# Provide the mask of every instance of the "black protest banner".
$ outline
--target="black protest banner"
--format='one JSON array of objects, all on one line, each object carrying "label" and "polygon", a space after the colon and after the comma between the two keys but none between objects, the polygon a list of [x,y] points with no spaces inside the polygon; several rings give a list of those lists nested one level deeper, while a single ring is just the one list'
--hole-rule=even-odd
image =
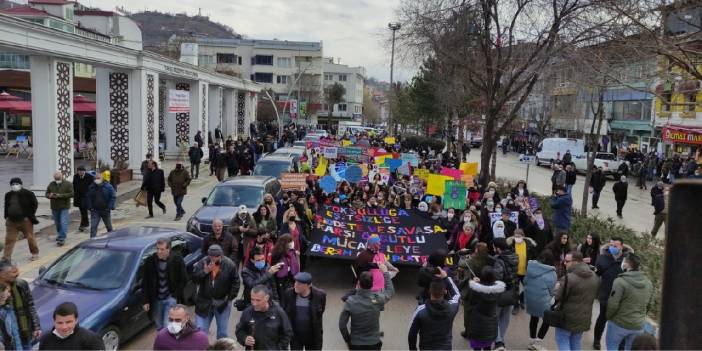
[{"label": "black protest banner", "polygon": [[313,231],[309,251],[310,255],[330,258],[353,259],[362,251],[366,249],[366,241],[373,234],[377,234],[381,240],[381,246],[380,251],[385,254],[387,260],[394,264],[420,266],[426,261],[429,254],[440,249],[447,250],[445,231],[436,221],[420,216],[416,210],[393,209],[376,209],[370,208],[356,209],[348,207],[325,205],[322,210],[317,213],[321,220],[315,227]]}]

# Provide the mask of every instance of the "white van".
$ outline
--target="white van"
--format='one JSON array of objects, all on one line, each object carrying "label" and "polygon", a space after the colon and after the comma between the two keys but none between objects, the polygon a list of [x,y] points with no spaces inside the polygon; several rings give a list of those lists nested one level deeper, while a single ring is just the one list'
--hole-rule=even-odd
[{"label": "white van", "polygon": [[546,164],[552,164],[557,160],[561,160],[564,155],[569,149],[573,159],[584,154],[584,142],[582,139],[564,138],[545,138],[538,146],[535,161],[537,165]]}]

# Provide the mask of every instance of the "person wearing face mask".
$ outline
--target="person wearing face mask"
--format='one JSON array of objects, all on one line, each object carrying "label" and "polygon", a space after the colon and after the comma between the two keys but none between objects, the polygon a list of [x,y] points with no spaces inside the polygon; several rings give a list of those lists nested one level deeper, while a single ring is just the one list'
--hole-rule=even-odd
[{"label": "person wearing face mask", "polygon": [[50,201],[50,206],[57,233],[57,237],[56,242],[57,246],[63,246],[65,242],[68,229],[68,225],[70,221],[69,214],[71,203],[71,198],[74,196],[72,184],[63,180],[63,175],[61,171],[56,171],[53,175],[53,181],[48,186],[45,195]]},{"label": "person wearing face mask", "polygon": [[76,305],[72,302],[63,302],[54,309],[53,316],[53,320],[54,326],[52,332],[43,335],[39,343],[39,350],[105,350],[105,346],[102,338],[90,330],[83,328],[78,325],[78,310]]},{"label": "person wearing face mask", "polygon": [[169,173],[168,180],[168,184],[171,189],[172,194],[176,208],[176,214],[175,221],[179,221],[185,213],[185,211],[182,206],[182,201],[187,193],[187,189],[191,181],[191,176],[183,166],[182,162],[178,161],[175,168]]},{"label": "person wearing face mask", "polygon": [[296,251],[296,246],[291,235],[289,234],[284,234],[279,237],[273,248],[271,256],[271,264],[276,265],[280,265],[279,271],[275,274],[275,278],[277,291],[277,296],[282,296],[285,290],[293,286],[294,276],[300,272],[300,268],[299,255]]},{"label": "person wearing face mask", "polygon": [[458,235],[461,229],[461,219],[460,215],[456,213],[456,209],[452,208],[448,208],[446,212],[446,216],[441,223],[443,227],[447,230],[445,234],[448,246],[451,247],[453,242]]},{"label": "person wearing face mask", "polygon": [[6,229],[5,244],[3,252],[3,259],[7,260],[11,259],[14,247],[20,232],[26,237],[31,255],[31,260],[37,260],[39,252],[38,246],[36,240],[33,226],[39,223],[36,217],[36,213],[38,206],[38,202],[34,193],[26,189],[22,189],[22,179],[14,177],[10,181],[10,190],[5,194],[4,207],[4,216]]},{"label": "person wearing face mask", "polygon": [[207,350],[209,346],[208,334],[197,328],[193,323],[189,314],[186,306],[178,304],[169,308],[168,313],[168,322],[167,327],[160,330],[155,338],[152,350]]},{"label": "person wearing face mask", "polygon": [[511,192],[515,197],[520,198],[518,197],[528,198],[529,196],[529,192],[527,189],[526,182],[523,180],[519,180],[517,184],[514,188],[512,188]]},{"label": "person wearing face mask", "polygon": [[601,282],[598,293],[598,297],[600,308],[600,313],[595,324],[594,335],[593,348],[599,350],[601,346],[600,343],[607,321],[607,306],[614,280],[623,272],[621,266],[624,256],[629,253],[633,253],[633,249],[624,243],[622,238],[618,237],[612,237],[608,242],[601,247],[600,252],[595,265],[597,275],[601,277]]},{"label": "person wearing face mask", "polygon": [[267,262],[268,258],[265,251],[259,247],[255,247],[252,254],[251,258],[247,260],[241,274],[244,286],[243,299],[235,302],[239,311],[241,311],[250,305],[250,293],[253,288],[258,285],[265,285],[271,293],[270,299],[278,301],[278,293],[275,276],[284,265],[280,262],[272,266]]},{"label": "person wearing face mask", "polygon": [[[251,241],[255,240],[257,233],[257,224],[253,216],[249,212],[246,206],[242,204],[238,207],[238,211],[232,218],[228,228],[229,231],[240,245],[240,250],[243,251],[243,248],[248,247]],[[241,256],[238,258],[240,263],[242,258]]]},{"label": "person wearing face mask", "polygon": [[[506,239],[507,244],[512,247],[513,250],[519,259],[517,269],[517,276],[518,284],[524,285],[523,281],[526,275],[527,263],[528,261],[536,259],[537,254],[536,247],[536,242],[530,238],[524,236],[524,233],[522,229],[516,229],[513,236]],[[517,314],[520,308],[524,309],[524,295],[523,292],[519,294],[519,303],[514,306],[513,314]]]},{"label": "person wearing face mask", "polygon": [[[263,198],[263,205],[265,205],[268,209],[269,214],[270,212],[270,217],[274,220],[278,219],[277,218],[278,212],[278,208],[276,203],[271,193],[266,193]],[[277,220],[276,222],[276,229],[277,227]]]},{"label": "person wearing face mask", "polygon": [[629,253],[624,258],[621,264],[622,273],[614,280],[607,306],[607,316],[608,324],[607,328],[606,345],[608,350],[617,350],[621,342],[625,341],[625,350],[630,350],[634,339],[638,335],[643,334],[648,312],[653,298],[653,287],[651,282],[644,272],[640,271],[640,258],[633,253]]},{"label": "person wearing face mask", "polygon": [[108,232],[113,231],[111,220],[111,211],[115,209],[116,203],[116,191],[109,183],[103,181],[102,174],[96,173],[94,181],[89,188],[86,197],[87,206],[90,211],[90,237],[92,238],[96,236],[98,227],[101,219],[103,221]]},{"label": "person wearing face mask", "polygon": [[546,246],[552,239],[551,229],[548,223],[543,216],[542,210],[538,208],[533,209],[533,213],[531,208],[526,208],[525,213],[528,219],[527,224],[524,229],[525,236],[533,239],[536,243],[536,248],[537,252],[542,252]]}]

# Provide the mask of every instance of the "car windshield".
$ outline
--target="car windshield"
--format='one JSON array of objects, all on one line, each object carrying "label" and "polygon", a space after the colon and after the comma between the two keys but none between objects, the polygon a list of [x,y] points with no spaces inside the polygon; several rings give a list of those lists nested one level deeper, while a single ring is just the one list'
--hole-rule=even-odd
[{"label": "car windshield", "polygon": [[615,158],[614,154],[608,153],[599,153],[596,158],[604,160],[615,160]]},{"label": "car windshield", "polygon": [[280,174],[284,172],[289,172],[290,168],[290,164],[286,162],[267,162],[259,161],[256,165],[254,169],[253,175],[262,176],[269,176],[276,177],[276,179],[280,178]]},{"label": "car windshield", "polygon": [[78,247],[64,256],[57,262],[42,276],[43,280],[52,284],[56,284],[94,290],[103,290],[116,289],[123,285],[128,278],[134,264],[135,253],[130,251],[118,250],[103,248]]},{"label": "car windshield", "polygon": [[235,206],[244,205],[249,208],[255,208],[262,202],[263,192],[263,188],[258,186],[228,185],[221,186],[217,186],[208,197],[206,204],[208,206]]}]

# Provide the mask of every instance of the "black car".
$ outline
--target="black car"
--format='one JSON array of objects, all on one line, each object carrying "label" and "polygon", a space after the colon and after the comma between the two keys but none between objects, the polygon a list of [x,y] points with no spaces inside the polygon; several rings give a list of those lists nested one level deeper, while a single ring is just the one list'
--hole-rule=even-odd
[{"label": "black car", "polygon": [[239,205],[245,205],[250,213],[254,213],[262,202],[264,194],[271,193],[276,200],[281,196],[281,185],[274,177],[268,176],[237,176],[221,182],[215,186],[208,196],[202,199],[203,206],[194,213],[187,223],[187,231],[202,237],[209,235],[212,231],[212,223],[214,219],[221,219],[226,229],[232,218],[237,213]]},{"label": "black car", "polygon": [[470,141],[470,146],[473,148],[479,148],[481,147],[483,143],[483,139],[481,138],[475,138]]}]

